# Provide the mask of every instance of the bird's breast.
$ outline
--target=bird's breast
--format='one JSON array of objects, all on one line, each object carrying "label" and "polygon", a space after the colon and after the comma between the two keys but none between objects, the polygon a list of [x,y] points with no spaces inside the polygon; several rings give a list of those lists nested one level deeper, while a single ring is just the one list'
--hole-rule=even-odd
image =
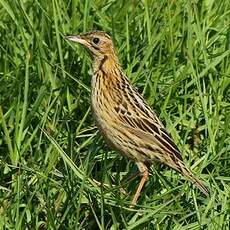
[{"label": "bird's breast", "polygon": [[109,121],[111,110],[111,108],[113,101],[111,94],[108,90],[108,86],[107,85],[106,80],[102,72],[101,74],[100,72],[93,75],[91,83],[91,103],[92,109],[96,123],[99,127],[105,125]]}]

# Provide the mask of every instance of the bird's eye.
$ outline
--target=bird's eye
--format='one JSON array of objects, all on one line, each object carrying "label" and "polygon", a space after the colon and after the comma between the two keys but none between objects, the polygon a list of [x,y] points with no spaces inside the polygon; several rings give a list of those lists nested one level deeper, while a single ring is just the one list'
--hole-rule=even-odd
[{"label": "bird's eye", "polygon": [[97,45],[98,43],[99,45],[100,39],[96,37],[97,38],[93,38],[93,43]]}]

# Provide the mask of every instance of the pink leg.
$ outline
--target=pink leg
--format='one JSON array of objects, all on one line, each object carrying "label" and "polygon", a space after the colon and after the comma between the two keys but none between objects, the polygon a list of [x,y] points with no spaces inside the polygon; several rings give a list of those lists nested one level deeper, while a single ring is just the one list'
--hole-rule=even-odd
[{"label": "pink leg", "polygon": [[149,174],[147,166],[144,163],[140,162],[136,162],[137,165],[141,174],[142,174],[142,178],[137,189],[133,199],[130,206],[131,207],[135,206],[140,195],[142,189],[145,183],[148,179]]}]

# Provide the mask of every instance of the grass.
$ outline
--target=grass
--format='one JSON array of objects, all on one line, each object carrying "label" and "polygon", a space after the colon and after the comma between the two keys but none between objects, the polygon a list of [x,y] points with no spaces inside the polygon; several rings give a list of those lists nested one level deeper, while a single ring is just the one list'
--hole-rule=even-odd
[{"label": "grass", "polygon": [[[0,0],[0,131],[0,229],[176,229],[229,229],[230,217],[230,89],[230,4],[229,0],[217,1],[208,0],[198,1],[150,1],[98,1],[60,0],[44,1],[18,0],[12,1]],[[139,180],[138,176],[133,178],[137,169],[134,164],[107,147],[94,125],[90,109],[90,82],[91,76],[90,59],[82,48],[65,40],[65,35],[82,33],[94,29],[105,30],[113,37],[120,60],[128,77],[154,108],[180,148],[186,164],[211,187],[212,193],[210,198],[205,197],[179,174],[165,166],[153,164],[151,168],[151,176],[144,189],[137,206],[130,210],[129,205]]]}]

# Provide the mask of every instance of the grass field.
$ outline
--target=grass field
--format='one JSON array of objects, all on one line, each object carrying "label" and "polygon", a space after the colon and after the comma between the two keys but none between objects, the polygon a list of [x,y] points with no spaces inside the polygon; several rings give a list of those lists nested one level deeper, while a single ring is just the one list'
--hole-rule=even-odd
[{"label": "grass field", "polygon": [[[76,0],[0,0],[0,169],[0,229],[173,229],[190,230],[203,229],[223,230],[230,229],[230,0],[219,1],[207,0],[193,1],[177,0],[110,1]],[[205,197],[188,181],[176,172],[165,166],[154,163],[151,167],[151,175],[141,195],[138,205],[131,209],[129,205],[141,177],[135,176],[137,169],[135,165],[107,147],[96,128],[91,114],[90,103],[91,60],[83,48],[65,40],[65,35],[82,33],[95,29],[106,31],[112,36],[121,62],[127,75],[157,113],[165,125],[180,149],[184,160],[197,176],[203,179],[212,191],[211,197]]]}]

